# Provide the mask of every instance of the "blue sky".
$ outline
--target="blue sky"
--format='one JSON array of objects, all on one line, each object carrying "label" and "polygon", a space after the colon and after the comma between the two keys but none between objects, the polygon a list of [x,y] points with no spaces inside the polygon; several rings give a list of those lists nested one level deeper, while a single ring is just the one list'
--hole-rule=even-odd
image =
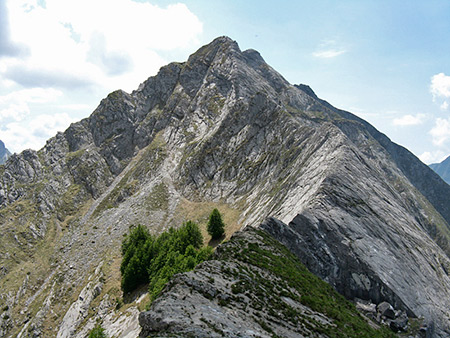
[{"label": "blue sky", "polygon": [[119,87],[129,92],[169,61],[185,61],[190,54],[219,35],[227,35],[238,42],[242,50],[250,48],[258,50],[267,62],[293,84],[303,83],[310,85],[317,95],[339,108],[347,110],[367,120],[394,141],[406,147],[427,163],[440,161],[450,154],[450,1],[364,1],[360,0],[322,1],[197,1],[67,0],[0,0],[0,138],[10,150],[18,152],[28,147],[38,149],[58,130],[64,130],[70,123],[88,116],[107,93]]}]

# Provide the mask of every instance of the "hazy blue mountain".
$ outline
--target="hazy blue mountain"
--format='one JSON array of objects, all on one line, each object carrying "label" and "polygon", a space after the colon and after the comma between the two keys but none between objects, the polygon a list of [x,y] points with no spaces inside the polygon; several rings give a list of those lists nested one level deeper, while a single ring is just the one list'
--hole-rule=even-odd
[{"label": "hazy blue mountain", "polygon": [[450,184],[450,156],[444,160],[440,163],[436,163],[428,165],[436,172],[436,173],[440,175],[443,180]]},{"label": "hazy blue mountain", "polygon": [[4,142],[0,140],[0,164],[1,164],[5,163],[7,159],[11,154],[7,148],[5,146]]}]

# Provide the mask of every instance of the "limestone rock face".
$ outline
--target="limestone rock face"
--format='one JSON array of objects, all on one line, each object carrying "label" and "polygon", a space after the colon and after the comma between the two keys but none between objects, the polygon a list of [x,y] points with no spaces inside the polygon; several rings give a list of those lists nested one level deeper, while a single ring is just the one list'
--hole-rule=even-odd
[{"label": "limestone rock face", "polygon": [[[67,130],[50,139],[41,150],[12,155],[0,170],[0,308],[8,308],[7,335],[52,337],[65,332],[64,317],[102,261],[105,281],[101,292],[90,304],[82,323],[92,323],[92,317],[112,324],[111,318],[126,316],[125,311],[138,312],[136,303],[122,311],[120,304],[120,242],[131,224],[144,224],[154,233],[191,219],[201,224],[215,206],[229,219],[229,231],[260,224],[270,215],[287,225],[272,234],[293,251],[314,272],[348,297],[357,297],[377,304],[386,300],[396,308],[426,319],[436,336],[449,336],[450,187],[406,149],[395,144],[366,122],[319,99],[308,85],[291,85],[253,50],[241,51],[236,42],[222,36],[197,51],[185,63],[170,63],[130,93],[119,90],[109,94],[89,117],[71,125]],[[81,325],[73,335],[85,334],[87,329]],[[111,327],[109,331],[120,337],[122,333]]]},{"label": "limestone rock face", "polygon": [[[286,254],[287,250],[265,232],[248,226],[244,231],[236,232],[229,241],[219,246],[212,259],[201,264],[193,271],[176,275],[166,287],[162,294],[152,305],[149,311],[142,312],[139,317],[139,322],[142,328],[141,337],[268,337],[278,336],[285,337],[326,337],[337,334],[342,337],[349,336],[350,331],[342,330],[342,323],[332,317],[335,308],[355,316],[356,310],[325,283],[321,282],[294,259],[291,253]],[[377,333],[360,317],[361,326],[353,333],[372,336]],[[310,302],[306,299],[313,294],[322,301],[333,303],[328,309],[322,304]],[[282,257],[282,262],[274,262],[272,257]],[[301,280],[301,287],[295,283]],[[353,325],[345,321],[346,326]]]},{"label": "limestone rock face", "polygon": [[[348,228],[347,236],[338,232],[339,223],[332,218],[318,218],[307,211],[293,219],[289,225],[284,225],[274,219],[269,219],[260,226],[265,229],[297,255],[308,268],[312,272],[331,284],[342,294],[351,299],[359,298],[368,299],[377,304],[387,301],[397,309],[403,310],[410,316],[414,317],[418,316],[426,318],[428,327],[435,327],[434,335],[445,337],[448,331],[448,321],[447,317],[448,297],[442,296],[448,293],[448,288],[441,289],[442,285],[448,284],[448,275],[435,270],[439,263],[449,264],[448,258],[442,256],[431,266],[425,262],[426,256],[422,257],[410,250],[402,251],[402,246],[406,248],[412,243],[406,244],[411,240],[421,248],[420,237],[412,231],[408,237],[387,237],[374,235],[380,231],[376,224],[371,224],[371,233],[361,233],[361,226],[357,224],[347,224]],[[360,229],[352,237],[352,231],[358,228]],[[434,299],[431,303],[424,299]],[[401,292],[407,288],[410,292]],[[419,285],[425,286],[419,289]]]}]

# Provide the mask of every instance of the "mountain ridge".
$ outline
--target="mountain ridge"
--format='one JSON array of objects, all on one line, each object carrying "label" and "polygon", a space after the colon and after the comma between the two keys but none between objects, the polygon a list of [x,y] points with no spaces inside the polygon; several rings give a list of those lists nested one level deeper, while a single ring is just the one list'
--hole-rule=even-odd
[{"label": "mountain ridge", "polygon": [[429,167],[433,169],[442,179],[450,185],[450,156],[439,163],[434,163],[429,165]]},{"label": "mountain ridge", "polygon": [[[269,216],[274,216],[293,230],[290,243],[282,236],[278,239],[291,247],[294,242],[304,243],[301,260],[312,271],[340,291],[348,289],[348,296],[390,302],[417,316],[423,316],[439,337],[449,332],[448,303],[450,261],[449,206],[441,201],[450,199],[450,188],[408,151],[392,142],[366,122],[319,99],[309,87],[291,85],[268,65],[255,50],[241,52],[234,40],[222,37],[201,48],[184,63],[170,63],[130,94],[119,90],[108,95],[88,118],[73,124],[63,133],[59,133],[39,151],[27,151],[12,156],[0,170],[0,213],[2,230],[1,287],[9,292],[0,294],[0,300],[17,324],[28,317],[26,327],[15,324],[5,332],[19,332],[32,327],[29,334],[58,331],[57,337],[66,337],[86,332],[82,324],[95,316],[86,309],[103,307],[102,313],[114,313],[113,297],[120,297],[117,287],[120,240],[130,225],[141,223],[156,233],[170,225],[180,224],[189,218],[202,224],[212,206],[224,209],[228,232],[247,226],[257,226]],[[45,322],[45,315],[54,311],[67,314]],[[23,281],[21,288],[12,283],[12,279]],[[77,299],[82,292],[93,296]],[[31,306],[30,315],[20,314]],[[118,317],[126,316],[119,306]],[[323,259],[314,256],[318,249]]]}]

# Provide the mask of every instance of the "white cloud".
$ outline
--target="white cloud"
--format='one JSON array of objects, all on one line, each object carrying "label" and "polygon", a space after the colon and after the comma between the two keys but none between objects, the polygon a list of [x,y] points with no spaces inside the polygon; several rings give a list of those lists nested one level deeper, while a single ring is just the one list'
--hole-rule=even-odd
[{"label": "white cloud", "polygon": [[67,114],[64,113],[55,115],[44,114],[30,120],[26,123],[13,122],[6,125],[0,132],[0,138],[11,152],[18,152],[28,148],[37,150],[43,147],[49,138],[55,136],[58,131],[64,131],[72,122],[76,122]]},{"label": "white cloud", "polygon": [[449,104],[446,100],[450,98],[450,76],[448,76],[443,73],[440,73],[433,76],[432,75],[430,89],[433,97],[433,101],[441,101],[440,108],[443,110],[447,110]]},{"label": "white cloud", "polygon": [[89,76],[84,77],[83,75],[75,74],[71,71],[63,69],[55,69],[51,67],[42,65],[42,67],[37,67],[30,65],[18,63],[16,64],[11,64],[3,73],[5,77],[26,88],[40,87],[49,88],[53,87],[70,90],[80,88],[88,88],[93,85],[93,80],[89,78]]},{"label": "white cloud", "polygon": [[450,119],[437,118],[434,126],[431,130],[430,133],[433,139],[433,143],[438,146],[443,146],[446,142],[446,141],[450,139]]},{"label": "white cloud", "polygon": [[21,120],[30,113],[29,103],[46,103],[54,101],[63,94],[61,91],[53,89],[33,88],[35,89],[25,89],[13,92],[3,96],[0,96],[0,121],[7,119],[11,119],[17,121]]},{"label": "white cloud", "polygon": [[446,76],[444,73],[440,73],[435,75],[431,78],[431,93],[436,97],[441,97],[450,98],[450,76]]},{"label": "white cloud", "polygon": [[333,58],[343,54],[347,51],[342,49],[340,50],[334,49],[330,49],[328,50],[323,50],[312,53],[313,56],[319,58]]},{"label": "white cloud", "polygon": [[419,154],[419,159],[423,162],[427,164],[435,163],[439,163],[443,161],[446,157],[446,153],[445,152],[440,150],[436,150],[436,151],[429,152],[425,152],[420,155]]},{"label": "white cloud", "polygon": [[[64,87],[71,84],[70,79],[84,79],[84,82],[107,86],[110,90],[120,88],[130,91],[137,88],[140,82],[156,72],[166,62],[160,52],[185,48],[195,43],[202,30],[202,24],[194,14],[183,4],[178,3],[164,8],[145,2],[137,2],[130,0],[98,0],[94,1],[82,0],[47,0],[44,8],[39,6],[35,0],[9,0],[7,4],[10,16],[10,25],[11,41],[25,46],[29,51],[29,57],[10,58],[6,61],[7,69],[3,72],[5,76],[25,86]],[[17,69],[24,69],[26,74],[21,77]],[[43,69],[49,76],[42,76]],[[80,81],[74,81],[75,86]]]},{"label": "white cloud", "polygon": [[84,104],[62,104],[64,105],[60,105],[57,107],[63,110],[83,111],[88,111],[91,107],[90,105]]},{"label": "white cloud", "polygon": [[422,124],[425,117],[425,115],[423,114],[409,115],[409,114],[403,116],[399,118],[395,118],[393,121],[393,125],[400,126],[409,126],[418,125]]}]

